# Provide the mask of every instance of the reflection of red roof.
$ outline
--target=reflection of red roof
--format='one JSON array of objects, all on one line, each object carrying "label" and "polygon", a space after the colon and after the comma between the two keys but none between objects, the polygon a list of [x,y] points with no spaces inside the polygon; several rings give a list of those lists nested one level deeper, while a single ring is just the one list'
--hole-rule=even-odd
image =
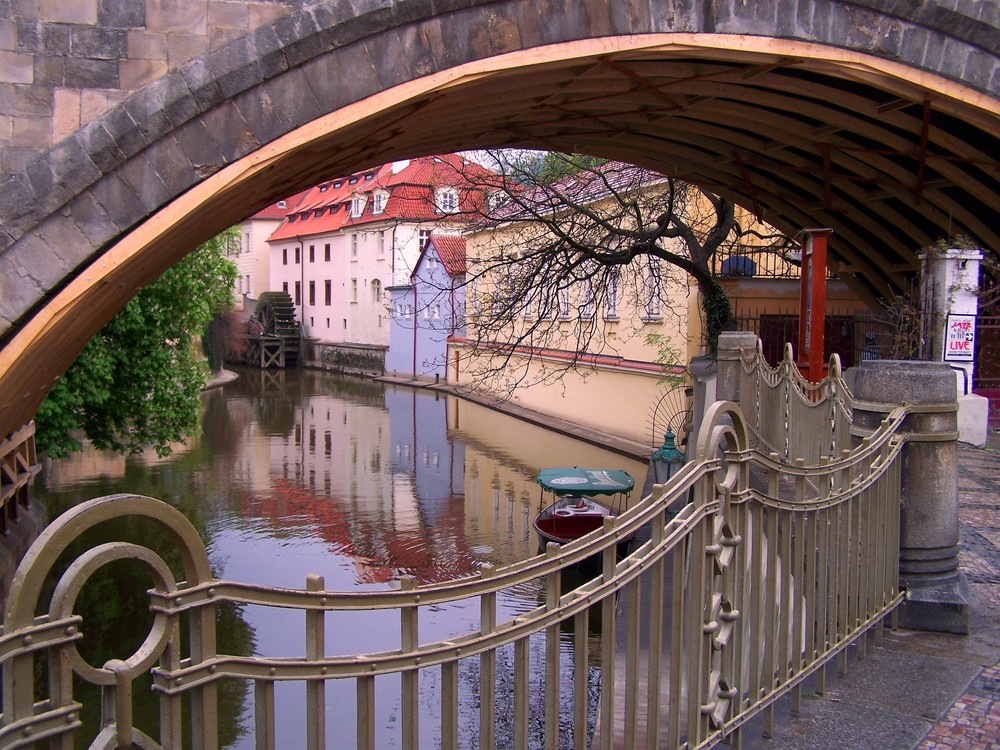
[{"label": "reflection of red roof", "polygon": [[[442,156],[424,157],[407,162],[381,165],[349,175],[326,181],[308,190],[268,241],[273,242],[314,235],[332,233],[349,227],[388,221],[430,221],[453,220],[477,208],[482,200],[483,180],[494,173],[455,154]],[[436,210],[434,190],[444,187],[457,188],[459,196],[459,211],[455,214],[443,214]],[[360,216],[352,216],[352,201],[358,193],[366,200]],[[382,212],[374,213],[375,194],[387,195]]]},{"label": "reflection of red roof", "polygon": [[458,235],[433,233],[425,246],[421,251],[421,254],[416,264],[416,268],[419,268],[427,252],[433,246],[437,253],[448,274],[453,277],[466,273],[466,241],[464,237]]},{"label": "reflection of red roof", "polygon": [[[478,561],[464,543],[464,513],[445,513],[432,529],[424,524],[416,528],[399,529],[389,528],[370,517],[353,517],[346,513],[337,499],[321,494],[315,494],[306,488],[277,478],[268,496],[251,495],[244,498],[243,517],[267,519],[275,529],[306,526],[314,533],[330,543],[333,552],[351,558],[360,583],[385,583],[410,574],[420,583],[439,582],[472,575],[478,570]],[[454,544],[454,548],[436,542],[442,535]]]}]

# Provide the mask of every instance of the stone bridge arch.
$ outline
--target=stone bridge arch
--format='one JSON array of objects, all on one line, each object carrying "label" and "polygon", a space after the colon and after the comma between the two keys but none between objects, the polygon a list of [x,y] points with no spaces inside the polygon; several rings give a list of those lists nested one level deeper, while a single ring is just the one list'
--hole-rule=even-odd
[{"label": "stone bridge arch", "polygon": [[308,3],[162,75],[7,177],[0,203],[0,436],[24,422],[85,343],[135,292],[205,239],[269,203],[328,176],[390,159],[485,146],[527,146],[585,152],[641,163],[725,194],[787,231],[820,224],[835,228],[831,249],[841,274],[872,294],[890,294],[915,267],[915,250],[941,237],[963,231],[988,247],[1000,248],[1000,128],[1000,15],[996,4],[961,0],[886,3],[873,0],[676,0],[669,2],[474,0],[341,1]]}]

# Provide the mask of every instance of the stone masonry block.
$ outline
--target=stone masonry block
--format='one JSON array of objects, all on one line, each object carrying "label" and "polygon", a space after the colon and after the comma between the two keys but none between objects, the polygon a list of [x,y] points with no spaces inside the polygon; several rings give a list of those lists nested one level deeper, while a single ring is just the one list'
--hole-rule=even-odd
[{"label": "stone masonry block", "polygon": [[428,75],[438,71],[437,62],[434,55],[431,41],[423,34],[424,24],[412,25],[397,30],[393,32],[397,37],[402,48],[406,50],[410,59],[410,65],[413,75],[419,77]]},{"label": "stone masonry block", "polygon": [[181,125],[197,115],[198,111],[197,103],[180,74],[175,71],[157,79],[145,88],[149,101],[155,101],[158,109],[168,122],[175,127]]},{"label": "stone masonry block", "polygon": [[65,274],[71,270],[73,266],[58,254],[55,247],[51,244],[36,230],[21,238],[11,251],[19,268],[19,276],[33,280],[36,287],[43,289],[49,289],[61,280]]},{"label": "stone masonry block", "polygon": [[56,174],[54,166],[45,155],[34,160],[24,169],[33,194],[36,198],[40,217],[59,209],[68,200],[72,197],[72,191],[62,183],[58,174]]},{"label": "stone masonry block", "polygon": [[150,32],[175,33],[181,33],[202,36],[207,35],[207,4],[203,2],[177,2],[177,0],[146,0],[146,27]]},{"label": "stone masonry block", "polygon": [[249,16],[249,10],[247,4],[243,2],[234,2],[230,0],[208,0],[207,12],[208,14],[207,21],[209,28],[236,28],[244,31],[248,30]]},{"label": "stone masonry block", "polygon": [[70,56],[72,52],[71,39],[72,26],[65,24],[44,24],[39,29],[39,40],[38,53],[63,56]]},{"label": "stone masonry block", "polygon": [[264,82],[263,89],[288,128],[293,129],[309,122],[326,113],[326,109],[320,106],[312,92],[301,69],[296,68],[275,79]]},{"label": "stone masonry block", "polygon": [[117,173],[126,184],[134,191],[149,215],[153,214],[174,197],[163,182],[157,170],[157,166],[150,154],[153,150],[152,147],[141,155],[129,160]]},{"label": "stone masonry block", "polygon": [[138,127],[147,146],[155,141],[173,128],[164,111],[163,88],[155,86],[140,90],[131,96],[121,105]]},{"label": "stone masonry block", "polygon": [[158,79],[166,74],[168,70],[168,66],[165,60],[141,60],[121,60],[119,67],[119,74],[120,84],[124,89],[135,90]]},{"label": "stone masonry block", "polygon": [[70,57],[65,60],[65,67],[64,84],[69,87],[85,89],[89,88],[104,89],[113,89],[119,87],[118,68],[118,60],[107,60],[83,59]]},{"label": "stone masonry block", "polygon": [[248,28],[255,29],[271,23],[294,9],[294,3],[251,2],[248,6]]},{"label": "stone masonry block", "polygon": [[36,55],[34,58],[34,69],[33,78],[35,84],[56,87],[62,87],[65,83],[65,57],[45,56]]},{"label": "stone masonry block", "polygon": [[0,50],[13,51],[17,50],[17,24],[13,21],[8,19],[4,19],[0,21]]},{"label": "stone masonry block", "polygon": [[210,72],[204,60],[195,60],[180,69],[179,73],[185,84],[193,96],[199,111],[206,111],[223,101],[225,97]]},{"label": "stone masonry block", "polygon": [[177,130],[174,134],[188,162],[199,178],[203,179],[215,173],[225,165],[225,156],[208,132],[206,125],[199,120],[193,120]]},{"label": "stone masonry block", "polygon": [[260,67],[262,79],[267,80],[289,69],[289,65],[282,46],[273,28],[268,25],[254,31],[250,36],[250,41],[256,58]]},{"label": "stone masonry block", "polygon": [[133,0],[99,0],[98,11],[98,25],[102,27],[132,29],[142,28],[146,22],[146,3]]},{"label": "stone masonry block", "polygon": [[111,222],[117,227],[119,232],[123,232],[148,216],[148,212],[133,189],[113,173],[106,176],[92,187],[90,191],[94,199]]},{"label": "stone masonry block", "polygon": [[62,259],[65,268],[71,269],[75,268],[92,256],[96,249],[71,218],[60,215],[49,218],[39,229],[39,234],[56,255]]},{"label": "stone masonry block", "polygon": [[282,45],[288,65],[293,67],[315,58],[329,49],[325,36],[319,33],[320,29],[317,19],[314,15],[305,13],[293,13],[276,20],[272,25],[275,35]]},{"label": "stone masonry block", "polygon": [[29,84],[33,82],[34,76],[34,59],[32,55],[6,51],[0,51],[0,81],[10,83],[16,83]]},{"label": "stone masonry block", "polygon": [[207,62],[224,95],[229,97],[246,91],[263,80],[259,67],[248,39],[243,38],[210,53],[207,57]]},{"label": "stone masonry block", "polygon": [[115,107],[110,110],[101,118],[109,134],[113,137],[119,149],[129,159],[148,145],[145,135],[128,112],[124,107]]},{"label": "stone masonry block", "polygon": [[412,79],[413,75],[409,67],[409,60],[397,34],[393,31],[387,31],[374,37],[366,39],[362,44],[368,57],[359,57],[357,62],[367,70],[369,65],[376,75],[382,88],[388,88]]},{"label": "stone masonry block", "polygon": [[73,193],[77,194],[88,188],[101,177],[101,173],[91,159],[89,154],[81,142],[74,138],[70,138],[59,143],[51,149],[48,156],[54,172],[61,183]]},{"label": "stone masonry block", "polygon": [[171,135],[161,139],[147,150],[143,155],[145,159],[154,169],[160,181],[165,187],[169,200],[181,194],[199,181],[199,177],[187,157],[178,139]]},{"label": "stone masonry block", "polygon": [[9,253],[0,256],[0,318],[9,324],[17,320],[41,297],[42,291],[37,282],[24,274],[22,266],[15,262],[13,254]]},{"label": "stone masonry block", "polygon": [[207,36],[203,36],[187,34],[171,34],[166,36],[168,48],[168,62],[171,67],[179,66],[202,55],[207,47]]},{"label": "stone masonry block", "polygon": [[249,153],[261,145],[255,140],[249,127],[245,123],[241,114],[238,109],[232,101],[227,101],[204,115],[201,119],[204,123],[210,136],[222,153],[226,164],[236,160]]},{"label": "stone masonry block", "polygon": [[35,194],[24,170],[10,173],[6,178],[0,191],[0,214],[3,218],[3,230],[13,238],[17,239],[36,224],[40,210],[38,198]]},{"label": "stone masonry block", "polygon": [[257,87],[236,97],[234,103],[256,142],[262,144],[267,143],[287,133],[291,128],[287,121],[273,103],[263,87]]},{"label": "stone masonry block", "polygon": [[43,149],[51,144],[52,124],[50,118],[38,118],[21,117],[14,118],[10,143],[15,146]]},{"label": "stone masonry block", "polygon": [[124,30],[96,27],[77,26],[72,28],[70,39],[72,55],[96,59],[117,60],[125,57],[127,53],[127,34]]},{"label": "stone masonry block", "polygon": [[157,60],[166,61],[168,57],[168,48],[166,35],[149,33],[142,29],[131,29],[127,33],[128,55],[129,59]]},{"label": "stone masonry block", "polygon": [[41,29],[40,24],[29,18],[21,18],[15,16],[16,32],[16,51],[34,54],[39,52],[41,44]]},{"label": "stone masonry block", "polygon": [[77,196],[69,206],[69,214],[81,233],[93,248],[100,248],[113,240],[118,234],[118,229],[110,220],[103,209],[89,192],[83,192]]},{"label": "stone masonry block", "polygon": [[38,0],[38,18],[43,21],[76,24],[96,24],[98,20],[97,0],[74,0],[70,3],[63,0]]},{"label": "stone masonry block", "polygon": [[75,132],[80,126],[80,94],[78,90],[64,89],[56,89],[54,93],[54,109],[51,132],[53,141],[57,142]]},{"label": "stone masonry block", "polygon": [[126,157],[119,146],[116,140],[108,131],[103,122],[95,121],[83,126],[74,136],[79,141],[91,160],[102,174],[107,174],[125,161]]}]

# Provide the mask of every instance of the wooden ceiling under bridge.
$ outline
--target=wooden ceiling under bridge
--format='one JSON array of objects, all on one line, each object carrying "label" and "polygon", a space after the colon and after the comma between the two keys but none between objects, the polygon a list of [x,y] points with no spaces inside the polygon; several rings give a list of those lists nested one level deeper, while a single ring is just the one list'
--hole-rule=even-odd
[{"label": "wooden ceiling under bridge", "polygon": [[1000,143],[996,119],[954,97],[927,90],[917,82],[880,76],[842,63],[781,57],[768,62],[740,60],[737,53],[713,60],[646,49],[536,67],[529,77],[514,71],[441,92],[418,107],[421,124],[432,123],[417,147],[426,153],[454,146],[456,133],[467,146],[529,146],[593,154],[635,162],[725,195],[789,234],[818,225],[834,228],[830,246],[834,271],[866,297],[885,297],[906,289],[906,277],[917,271],[919,250],[940,240],[966,234],[989,251],[1000,252]]}]

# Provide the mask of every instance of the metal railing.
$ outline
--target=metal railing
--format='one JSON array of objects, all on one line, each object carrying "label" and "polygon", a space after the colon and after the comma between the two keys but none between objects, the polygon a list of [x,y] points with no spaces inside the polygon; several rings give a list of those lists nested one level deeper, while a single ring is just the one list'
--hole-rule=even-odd
[{"label": "metal railing", "polygon": [[[439,685],[436,747],[537,747],[698,748],[737,738],[743,726],[761,713],[769,723],[775,701],[788,693],[797,702],[804,678],[818,672],[820,690],[826,664],[855,643],[862,649],[870,628],[880,637],[882,620],[903,599],[898,586],[900,436],[895,434],[906,411],[898,408],[853,450],[788,464],[751,448],[749,424],[737,404],[717,401],[705,416],[694,456],[672,480],[591,535],[528,560],[451,582],[418,586],[405,579],[398,591],[348,592],[325,591],[323,579],[310,576],[304,589],[281,589],[214,579],[204,547],[192,524],[171,506],[149,498],[123,494],[90,500],[58,517],[32,546],[19,568],[6,605],[0,649],[3,689],[0,749],[43,745],[72,748],[82,708],[73,695],[74,677],[101,686],[101,726],[91,747],[180,748],[188,725],[191,748],[218,747],[218,685],[229,679],[253,685],[255,747],[275,748],[275,685],[296,681],[305,693],[306,748],[376,748],[376,701],[391,678],[404,748],[420,747],[421,682]],[[73,611],[77,594],[98,568],[121,559],[146,567],[154,584],[149,594],[154,623],[144,643],[133,655],[90,666],[76,649],[88,625]],[[221,653],[216,644],[216,609],[224,602],[298,611],[305,644],[303,654],[280,658]],[[148,548],[117,541],[87,550],[60,573],[54,566],[71,543],[91,527],[120,516],[132,516],[167,530],[180,554],[176,571]],[[398,613],[398,647],[376,653],[333,655],[325,636],[331,618],[374,608]],[[421,640],[422,613],[458,600],[478,600],[479,623],[445,640]],[[159,736],[151,737],[132,725],[132,684],[149,670],[159,699]],[[353,739],[327,723],[327,688],[333,680],[354,683]],[[506,619],[499,616],[498,598],[505,590],[541,579],[545,596],[538,608]],[[782,397],[802,406],[801,417],[828,421],[830,411],[802,393]],[[777,390],[801,386],[794,376],[762,372],[758,393],[777,378]],[[476,680],[478,700],[470,703],[459,698],[459,680]],[[587,670],[596,658],[600,665],[600,698],[593,697]],[[567,585],[568,574],[590,560],[596,563],[581,581]],[[560,649],[560,631],[571,631],[575,649],[570,660]],[[635,534],[642,538],[624,558],[618,555],[619,542]],[[497,706],[509,708],[510,722],[499,736]],[[500,679],[500,653],[512,666],[512,679]],[[588,636],[598,616],[601,638],[597,647]],[[41,597],[48,577],[58,578],[51,596]],[[533,720],[530,704],[541,701],[541,721]],[[800,416],[797,405],[787,411],[789,423]],[[615,632],[622,633],[620,653],[613,646]],[[767,413],[758,398],[756,415]]]}]

